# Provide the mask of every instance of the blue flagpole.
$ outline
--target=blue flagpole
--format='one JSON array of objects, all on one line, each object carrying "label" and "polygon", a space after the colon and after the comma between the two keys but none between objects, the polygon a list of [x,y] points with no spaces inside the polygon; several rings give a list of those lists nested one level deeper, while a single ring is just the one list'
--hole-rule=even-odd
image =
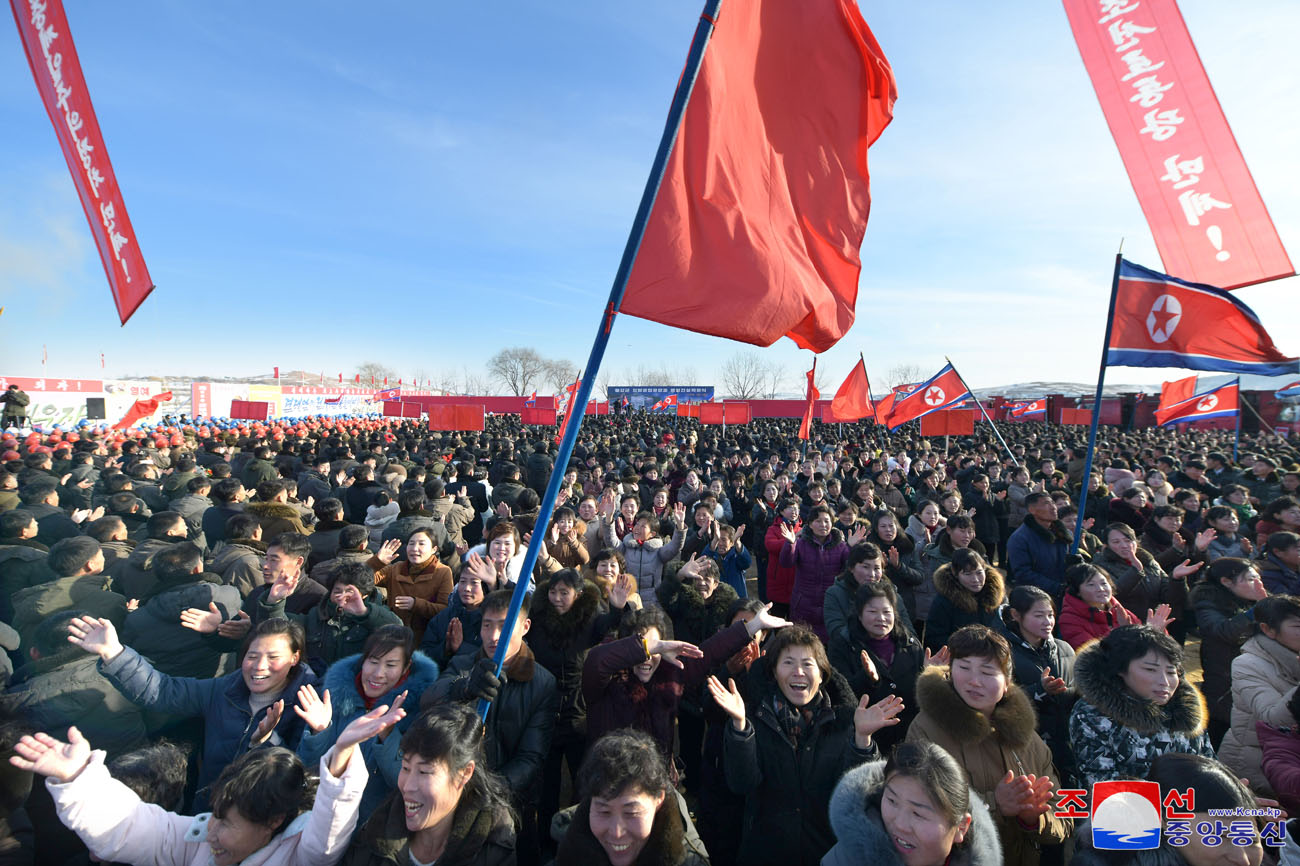
[{"label": "blue flagpole", "polygon": [[1085,518],[1085,511],[1099,421],[1109,346],[1111,338],[1116,307],[1118,283],[1123,253],[1117,253],[1115,263],[1107,318],[1099,368],[1099,373],[1093,407],[1089,437],[1074,536],[1070,551],[1071,557],[1077,553],[1081,540]]},{"label": "blue flagpole", "polygon": [[[705,49],[713,31],[722,0],[706,0],[690,47],[685,65],[668,113],[663,134],[651,168],[607,302],[599,321],[594,342],[577,392],[570,405],[582,407],[581,413],[566,427],[554,464],[554,468],[540,505],[537,520],[520,571],[494,658],[495,671],[499,678],[517,618],[527,595],[533,569],[571,456],[618,310],[656,198],[666,169],[666,164],[677,137],[683,115],[701,65]],[[480,699],[477,712],[485,722],[490,703]]]},{"label": "blue flagpole", "polygon": [[1238,459],[1239,444],[1241,428],[1241,415],[1242,417],[1241,406],[1242,396],[1240,388],[1240,377],[1236,377],[1236,381],[1238,389],[1238,400],[1239,404],[1236,416],[1233,456],[1233,462],[1236,463]]}]

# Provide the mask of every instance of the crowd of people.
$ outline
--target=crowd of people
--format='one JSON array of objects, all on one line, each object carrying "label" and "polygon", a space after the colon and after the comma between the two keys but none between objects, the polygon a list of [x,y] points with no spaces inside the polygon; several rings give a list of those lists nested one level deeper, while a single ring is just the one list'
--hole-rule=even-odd
[{"label": "crowd of people", "polygon": [[[1008,425],[1005,451],[990,433],[938,441],[868,425],[818,425],[801,441],[795,420],[762,419],[724,429],[640,412],[585,420],[569,464],[557,466],[555,432],[490,415],[483,433],[444,435],[398,419],[310,419],[224,426],[177,417],[147,431],[5,432],[0,442],[0,745],[0,864],[511,864],[703,866],[893,863],[921,866],[1300,863],[1291,835],[1274,841],[1261,817],[1246,835],[1163,842],[1154,853],[1094,848],[1088,822],[1061,816],[1061,792],[1108,780],[1143,779],[1196,793],[1195,814],[1260,807],[1300,815],[1300,457],[1282,438],[1245,436],[1239,463],[1220,432],[1103,429],[1089,474],[1079,428],[1030,423]],[[564,473],[554,513],[538,513],[547,482]],[[521,583],[530,595],[513,625],[506,614]],[[1197,653],[1201,679],[1189,679],[1185,653]],[[536,538],[540,555],[526,574],[525,550]]]}]

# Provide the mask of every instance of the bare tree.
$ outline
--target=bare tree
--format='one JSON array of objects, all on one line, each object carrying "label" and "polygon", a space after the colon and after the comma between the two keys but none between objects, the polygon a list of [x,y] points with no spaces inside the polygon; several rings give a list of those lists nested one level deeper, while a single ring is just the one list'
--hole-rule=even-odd
[{"label": "bare tree", "polygon": [[899,363],[890,368],[886,374],[886,381],[890,388],[904,384],[913,384],[923,381],[926,377],[922,367],[914,363]]},{"label": "bare tree", "polygon": [[511,347],[499,351],[487,362],[487,370],[490,375],[504,385],[516,396],[526,396],[545,375],[548,362],[533,349],[526,347]]},{"label": "bare tree", "polygon": [[742,351],[734,354],[723,364],[720,370],[721,383],[727,394],[733,398],[740,400],[756,399],[763,393],[768,374],[768,362],[756,351]]},{"label": "bare tree", "polygon": [[359,365],[356,369],[356,373],[360,375],[362,383],[366,383],[372,380],[377,383],[382,383],[386,378],[391,378],[395,384],[398,375],[390,367],[374,361],[368,361]]},{"label": "bare tree", "polygon": [[775,399],[782,390],[786,379],[786,370],[780,363],[774,360],[766,361],[764,366],[763,393],[767,399]]},{"label": "bare tree", "polygon": [[[487,395],[491,389],[488,380],[480,373],[472,370],[467,366],[463,366],[458,394],[467,395]],[[448,379],[451,383],[445,390],[456,391],[454,376],[449,375]]]},{"label": "bare tree", "polygon": [[598,388],[603,400],[609,401],[609,391],[612,385],[611,380],[611,374],[607,371],[602,371],[597,379],[596,388]]},{"label": "bare tree", "polygon": [[572,384],[579,376],[581,372],[577,365],[567,360],[556,359],[544,361],[544,372],[541,379],[556,392]]}]

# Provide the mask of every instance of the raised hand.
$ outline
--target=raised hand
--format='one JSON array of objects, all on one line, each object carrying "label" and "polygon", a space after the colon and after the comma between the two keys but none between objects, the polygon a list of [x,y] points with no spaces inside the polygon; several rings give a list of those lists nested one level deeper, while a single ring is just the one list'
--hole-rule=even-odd
[{"label": "raised hand", "polygon": [[70,620],[68,624],[68,641],[87,652],[98,656],[102,661],[107,662],[117,657],[123,650],[114,626],[108,619],[82,616]]},{"label": "raised hand", "polygon": [[1242,535],[1240,542],[1243,552],[1248,556],[1253,553],[1254,547],[1253,543],[1246,537]]},{"label": "raised hand", "polygon": [[1204,530],[1196,535],[1194,541],[1194,545],[1197,551],[1204,552],[1210,544],[1217,536],[1217,531],[1212,527]]},{"label": "raised hand", "polygon": [[271,585],[267,594],[267,598],[270,603],[274,604],[286,599],[293,594],[299,584],[299,574],[280,574]]},{"label": "raised hand", "polygon": [[734,549],[740,550],[744,547],[743,538],[748,524],[743,524],[738,527],[735,534]]},{"label": "raised hand", "polygon": [[660,655],[662,660],[678,668],[685,668],[680,658],[702,658],[703,654],[699,647],[688,642],[671,640],[669,641],[659,640],[649,646],[650,655]]},{"label": "raised hand", "polygon": [[308,684],[301,687],[297,693],[297,703],[294,708],[295,712],[313,732],[320,733],[329,727],[333,719],[331,699],[329,691],[325,690],[322,699],[317,693],[313,685]]},{"label": "raised hand", "polygon": [[739,674],[747,671],[754,661],[758,659],[762,653],[760,645],[755,641],[751,640],[744,648],[730,657],[726,663],[729,672],[733,674]]},{"label": "raised hand", "polygon": [[861,664],[864,672],[871,681],[876,681],[879,679],[877,670],[869,654],[866,650],[862,650],[860,654]]},{"label": "raised hand", "polygon": [[463,643],[463,625],[461,621],[458,617],[453,617],[449,623],[446,635],[446,643],[447,653],[449,656],[457,652],[461,647]]},{"label": "raised hand", "polygon": [[897,547],[890,547],[888,554],[888,562],[890,566],[897,567],[900,562],[900,555]]},{"label": "raised hand", "polygon": [[471,576],[483,583],[485,590],[489,591],[495,587],[497,574],[495,568],[486,561],[482,555],[475,553],[471,553],[464,559],[464,569],[468,570]]},{"label": "raised hand", "polygon": [[856,526],[848,533],[848,543],[850,547],[855,546],[863,541],[867,536],[868,532],[866,528],[862,526]]},{"label": "raised hand", "polygon": [[950,664],[951,656],[948,647],[944,646],[937,653],[932,656],[928,647],[925,651],[924,664],[926,667],[935,666],[944,666]]},{"label": "raised hand", "polygon": [[686,507],[684,503],[679,502],[674,504],[672,519],[675,526],[678,530],[684,529],[685,525],[686,511]]},{"label": "raised hand", "polygon": [[366,603],[359,593],[348,593],[346,601],[340,608],[342,612],[359,617],[366,614]]},{"label": "raised hand", "polygon": [[68,729],[68,742],[63,742],[44,732],[39,732],[29,736],[25,735],[14,745],[14,755],[10,757],[10,763],[19,769],[49,777],[60,783],[67,783],[76,778],[89,762],[91,757],[91,746],[76,726]]},{"label": "raised hand", "polygon": [[248,614],[241,609],[234,617],[219,624],[217,628],[218,635],[224,638],[235,640],[241,640],[252,628],[251,620]]},{"label": "raised hand", "polygon": [[677,573],[679,579],[690,578],[695,578],[698,572],[698,568],[701,563],[697,553],[692,553],[690,557],[680,567]]},{"label": "raised hand", "polygon": [[1193,565],[1190,561],[1185,559],[1182,563],[1174,568],[1171,574],[1174,579],[1183,579],[1196,572],[1204,566],[1204,562],[1199,562]]},{"label": "raised hand", "polygon": [[744,701],[737,688],[734,679],[728,679],[728,685],[725,689],[716,676],[710,675],[707,681],[708,690],[721,709],[731,718],[734,729],[743,732],[746,725],[746,710]]},{"label": "raised hand", "polygon": [[904,708],[903,700],[895,695],[889,695],[876,703],[869,705],[869,696],[863,695],[854,714],[855,739],[859,748],[869,748],[872,734],[883,728],[899,724],[902,720],[898,717]]},{"label": "raised hand", "polygon": [[772,603],[768,603],[746,623],[751,638],[761,630],[782,628],[792,624],[790,621],[771,613]]},{"label": "raised hand", "polygon": [[282,717],[285,703],[283,697],[269,706],[250,739],[250,744],[255,745],[261,744],[268,740]]},{"label": "raised hand", "polygon": [[782,523],[780,529],[780,533],[783,539],[790,544],[793,545],[797,544],[797,536],[792,526],[787,523]]},{"label": "raised hand", "polygon": [[496,514],[503,519],[509,519],[511,516],[511,509],[508,503],[504,501],[499,502],[496,508]]},{"label": "raised hand", "polygon": [[404,691],[393,701],[392,705],[380,705],[369,712],[353,720],[340,734],[331,753],[328,769],[331,775],[337,778],[346,770],[357,745],[365,740],[378,736],[382,738],[390,729],[404,718],[406,713],[402,706],[408,694]]},{"label": "raised hand", "polygon": [[402,546],[401,539],[395,538],[384,542],[374,556],[386,565],[392,563],[396,558]]},{"label": "raised hand", "polygon": [[1046,667],[1040,679],[1040,681],[1045,691],[1050,695],[1055,695],[1066,691],[1067,687],[1065,681],[1061,678],[1052,676],[1050,667]]}]

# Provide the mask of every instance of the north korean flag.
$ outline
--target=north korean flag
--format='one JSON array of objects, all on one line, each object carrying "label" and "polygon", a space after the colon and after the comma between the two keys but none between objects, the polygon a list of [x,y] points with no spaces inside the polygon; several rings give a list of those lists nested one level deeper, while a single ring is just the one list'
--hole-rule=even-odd
[{"label": "north korean flag", "polygon": [[1178,367],[1197,370],[1280,375],[1300,372],[1300,359],[1286,356],[1279,351],[1253,311],[1232,294],[1220,288],[1183,281],[1121,260],[1114,301],[1115,309],[1106,360],[1107,366]]},{"label": "north korean flag", "polygon": [[1284,399],[1300,397],[1300,381],[1296,381],[1289,384],[1275,392],[1275,397],[1279,399]]},{"label": "north korean flag", "polygon": [[1159,426],[1166,426],[1194,421],[1235,416],[1239,414],[1239,382],[1236,380],[1194,396],[1187,400],[1165,409],[1157,410],[1156,419]]},{"label": "north korean flag", "polygon": [[1010,413],[1011,417],[1019,419],[1024,419],[1045,416],[1046,410],[1046,406],[1044,398],[1036,400],[1017,404],[1011,408]]},{"label": "north korean flag", "polygon": [[939,410],[949,408],[970,396],[953,367],[949,363],[930,379],[920,384],[907,395],[896,395],[886,425],[890,431],[907,422]]}]

